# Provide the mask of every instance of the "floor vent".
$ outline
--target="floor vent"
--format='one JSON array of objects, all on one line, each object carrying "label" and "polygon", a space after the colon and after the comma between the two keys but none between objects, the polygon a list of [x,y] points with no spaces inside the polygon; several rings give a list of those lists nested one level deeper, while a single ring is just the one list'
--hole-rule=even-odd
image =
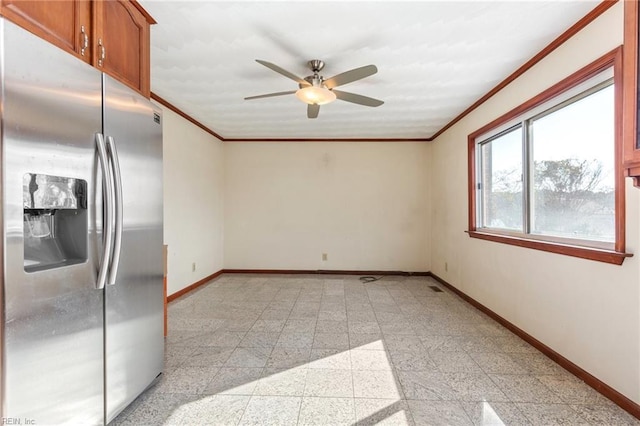
[{"label": "floor vent", "polygon": [[443,292],[443,290],[436,286],[429,286],[430,290],[431,289],[435,292]]}]

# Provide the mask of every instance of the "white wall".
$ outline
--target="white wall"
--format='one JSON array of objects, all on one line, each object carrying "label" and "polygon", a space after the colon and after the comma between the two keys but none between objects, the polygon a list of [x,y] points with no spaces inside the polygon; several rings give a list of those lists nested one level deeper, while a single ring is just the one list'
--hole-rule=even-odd
[{"label": "white wall", "polygon": [[[382,270],[429,271],[429,238],[429,191],[430,145],[426,143],[388,142],[240,142],[225,144],[225,268],[330,270]],[[328,261],[321,261],[321,253],[327,253]]]},{"label": "white wall", "polygon": [[606,53],[622,43],[623,15],[623,2],[619,2],[603,15],[526,73],[438,138],[433,144],[433,163],[431,180],[439,183],[432,188],[432,252],[431,268],[433,272],[519,327],[637,403],[640,402],[640,191],[629,185],[626,191],[627,251],[636,255],[617,266],[470,238],[464,232],[467,228],[467,135]]},{"label": "white wall", "polygon": [[[223,144],[217,139],[168,109],[163,107],[164,225],[164,241],[168,246],[168,295],[172,294],[223,268],[223,183],[224,177]],[[192,265],[195,261],[197,270],[192,272]]]}]

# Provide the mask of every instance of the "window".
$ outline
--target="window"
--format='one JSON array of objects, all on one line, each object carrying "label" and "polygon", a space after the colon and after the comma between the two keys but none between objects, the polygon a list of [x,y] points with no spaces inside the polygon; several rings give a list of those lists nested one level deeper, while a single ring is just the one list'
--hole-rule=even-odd
[{"label": "window", "polygon": [[628,255],[624,253],[624,180],[620,172],[619,109],[620,102],[618,89],[620,49],[619,48],[469,136],[469,234],[473,237],[618,264]]}]

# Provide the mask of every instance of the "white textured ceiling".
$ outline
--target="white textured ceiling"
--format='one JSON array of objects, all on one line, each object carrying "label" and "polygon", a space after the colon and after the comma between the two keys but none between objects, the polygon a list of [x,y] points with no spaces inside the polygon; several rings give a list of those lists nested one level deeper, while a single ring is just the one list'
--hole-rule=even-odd
[{"label": "white textured ceiling", "polygon": [[[401,139],[430,137],[595,7],[600,0],[518,2],[512,1],[415,1],[265,2],[175,1],[142,0],[141,4],[158,22],[151,30],[151,90],[226,139],[369,138]],[[322,59],[327,64],[321,74],[327,78],[350,69],[370,64],[377,65],[378,73],[365,79],[342,86],[342,90],[384,100],[384,105],[372,108],[341,101],[322,106],[318,119],[307,119],[305,105],[293,95],[245,101],[246,96],[297,89],[297,83],[257,63],[255,59],[267,60],[301,77],[311,74],[305,63],[311,59]]]}]

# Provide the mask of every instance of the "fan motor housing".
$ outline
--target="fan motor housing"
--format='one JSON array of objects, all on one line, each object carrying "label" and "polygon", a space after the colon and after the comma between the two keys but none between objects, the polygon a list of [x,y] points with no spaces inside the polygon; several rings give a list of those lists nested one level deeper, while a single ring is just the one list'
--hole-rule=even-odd
[{"label": "fan motor housing", "polygon": [[[315,74],[310,76],[304,77],[305,82],[306,81],[311,85],[315,87],[324,87],[324,81],[323,77],[317,74],[317,73]],[[307,87],[305,85],[299,84],[299,88]]]}]

